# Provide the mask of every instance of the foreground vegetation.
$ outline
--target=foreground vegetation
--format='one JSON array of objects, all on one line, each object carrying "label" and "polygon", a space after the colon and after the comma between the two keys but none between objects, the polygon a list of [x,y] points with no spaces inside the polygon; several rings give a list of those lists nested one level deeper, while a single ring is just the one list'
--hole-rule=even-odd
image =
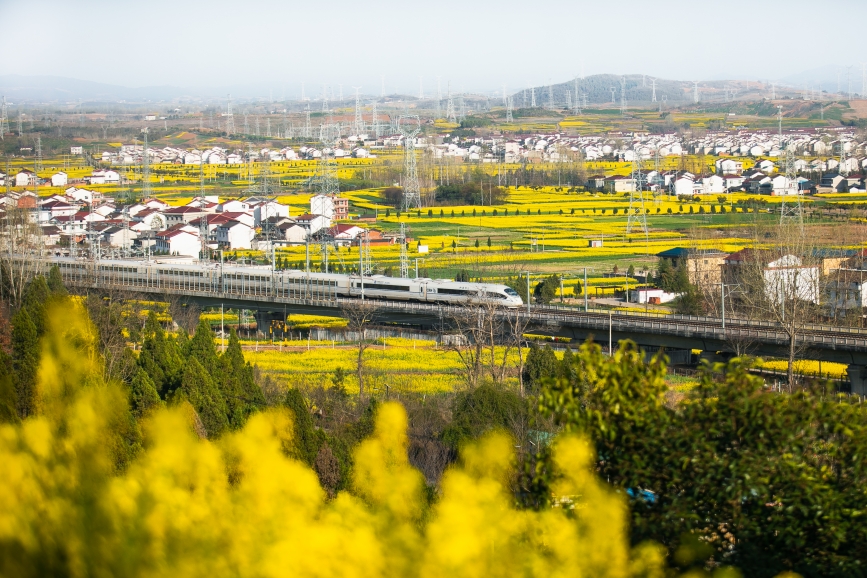
[{"label": "foreground vegetation", "polygon": [[337,375],[330,386],[298,390],[291,379],[275,384],[248,363],[234,334],[221,354],[205,319],[191,337],[181,328],[169,335],[152,312],[141,326],[141,347],[133,353],[121,333],[113,303],[101,299],[68,297],[55,274],[34,280],[3,334],[0,385],[0,463],[4,464],[0,495],[0,575],[273,575],[330,576],[513,575],[518,567],[527,575],[657,576],[680,571],[715,572],[733,566],[750,576],[774,576],[789,569],[807,576],[862,575],[865,550],[867,411],[819,386],[786,395],[765,390],[743,361],[707,368],[696,387],[668,387],[664,359],[649,361],[628,341],[610,358],[592,343],[558,357],[548,348],[534,348],[527,361],[524,396],[509,382],[485,380],[438,394],[402,394],[397,402],[387,389],[353,397]]}]

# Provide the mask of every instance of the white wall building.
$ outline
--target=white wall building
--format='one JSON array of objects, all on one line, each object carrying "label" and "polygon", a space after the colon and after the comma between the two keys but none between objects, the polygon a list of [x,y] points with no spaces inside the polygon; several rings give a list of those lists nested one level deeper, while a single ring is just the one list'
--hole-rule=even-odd
[{"label": "white wall building", "polygon": [[785,300],[795,298],[815,303],[819,301],[819,268],[802,266],[802,261],[799,257],[792,255],[786,255],[765,265],[763,274],[765,286],[765,293],[769,300],[778,304]]},{"label": "white wall building", "polygon": [[217,227],[216,232],[216,237],[217,243],[221,246],[231,250],[242,249],[250,249],[252,246],[252,242],[255,235],[255,230],[247,225],[237,221],[231,221]]},{"label": "white wall building", "polygon": [[62,171],[59,171],[51,176],[51,186],[57,187],[66,186],[68,183],[68,174]]},{"label": "white wall building", "polygon": [[197,234],[188,231],[177,229],[179,230],[165,231],[156,234],[156,250],[165,253],[193,257],[198,257],[201,250],[200,241]]}]

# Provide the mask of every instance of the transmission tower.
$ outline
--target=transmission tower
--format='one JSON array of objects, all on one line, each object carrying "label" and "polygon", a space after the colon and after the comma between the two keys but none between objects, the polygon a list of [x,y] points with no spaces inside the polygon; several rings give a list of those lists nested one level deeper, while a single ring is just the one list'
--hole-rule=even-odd
[{"label": "transmission tower", "polygon": [[441,102],[442,98],[441,87],[441,77],[437,76],[437,88],[436,111],[436,118],[440,118],[441,114]]},{"label": "transmission tower", "polygon": [[[796,172],[794,146],[790,144],[787,148],[786,153],[786,178],[785,189],[781,198],[780,210],[781,214],[780,221],[781,225],[788,223],[794,223],[803,228],[803,219],[801,197]],[[795,197],[790,200],[791,195]]]},{"label": "transmission tower", "polygon": [[150,181],[150,167],[149,160],[148,137],[148,128],[146,127],[140,130],[144,136],[143,153],[142,185],[142,199],[148,199],[151,197],[152,193]]},{"label": "transmission tower", "polygon": [[305,122],[304,137],[308,139],[311,138],[311,129],[310,110],[310,106],[308,102],[305,113]]},{"label": "transmission tower", "polygon": [[255,136],[259,137],[260,135],[260,128],[259,115],[255,115],[254,120],[255,132]]},{"label": "transmission tower", "polygon": [[531,86],[531,108],[536,108],[537,104],[536,105],[535,88]]},{"label": "transmission tower", "polygon": [[621,77],[621,114],[625,116],[627,108],[626,94],[626,90],[625,77]]},{"label": "transmission tower", "polygon": [[266,116],[266,132],[265,136],[270,139],[272,136],[271,130],[270,117]]},{"label": "transmission tower", "polygon": [[362,109],[360,96],[360,92],[361,86],[356,87],[352,87],[355,89],[355,112],[354,129],[356,136],[360,137],[364,130],[364,124],[362,114]]},{"label": "transmission tower", "polygon": [[17,119],[17,127],[18,135],[19,137],[23,136],[23,113],[19,112]]},{"label": "transmission tower", "polygon": [[233,117],[231,96],[229,93],[227,96],[227,103],[226,126],[226,130],[227,136],[231,136],[235,131],[234,119]]},{"label": "transmission tower", "polygon": [[372,122],[371,126],[375,136],[378,139],[381,135],[381,129],[379,121],[378,113],[377,108],[377,102],[375,99],[372,104]]},{"label": "transmission tower", "polygon": [[549,83],[548,88],[548,108],[552,110],[554,109],[554,108],[553,85]]},{"label": "transmission tower", "polygon": [[403,206],[404,210],[421,208],[420,192],[420,188],[417,171],[415,140],[421,129],[421,121],[417,115],[398,117],[398,128],[404,139],[404,171]]},{"label": "transmission tower", "polygon": [[630,234],[636,225],[648,236],[648,231],[646,219],[646,213],[642,191],[642,185],[641,162],[638,150],[636,148],[632,166],[632,178],[633,184],[630,195],[626,233]]},{"label": "transmission tower", "polygon": [[320,126],[320,135],[319,139],[322,144],[322,154],[320,158],[320,194],[332,197],[339,194],[339,183],[337,175],[337,167],[336,160],[334,156],[334,148],[339,138],[339,129],[336,124],[328,123]]},{"label": "transmission tower", "polygon": [[245,111],[244,116],[244,134],[249,136],[250,132],[248,119],[248,115]]},{"label": "transmission tower", "polygon": [[457,124],[457,117],[456,113],[453,99],[450,88],[450,82],[448,85],[447,97],[447,101],[446,120],[450,123]]},{"label": "transmission tower", "polygon": [[35,171],[38,172],[43,170],[43,162],[41,142],[41,136],[37,134],[36,151],[36,156]]},{"label": "transmission tower", "polygon": [[615,95],[616,91],[616,88],[612,86],[611,88],[610,86],[611,96],[611,103],[614,104],[616,103],[616,99]]},{"label": "transmission tower", "polygon": [[400,268],[400,278],[409,278],[409,262],[407,248],[407,228],[405,223],[400,223],[400,234],[399,238],[400,246],[400,258],[399,262]]},{"label": "transmission tower", "polygon": [[508,123],[513,123],[513,101],[512,97],[507,97],[507,104],[506,117],[505,121]]},{"label": "transmission tower", "polygon": [[5,140],[5,134],[9,132],[10,126],[9,128],[8,114],[6,98],[4,95],[2,98],[2,108],[0,108],[0,140]]},{"label": "transmission tower", "polygon": [[693,92],[694,103],[698,103],[699,101],[699,94],[698,87],[699,83],[698,82],[694,82],[694,94]]},{"label": "transmission tower", "polygon": [[652,91],[652,102],[657,102],[656,89],[656,79],[652,77],[651,81]]}]

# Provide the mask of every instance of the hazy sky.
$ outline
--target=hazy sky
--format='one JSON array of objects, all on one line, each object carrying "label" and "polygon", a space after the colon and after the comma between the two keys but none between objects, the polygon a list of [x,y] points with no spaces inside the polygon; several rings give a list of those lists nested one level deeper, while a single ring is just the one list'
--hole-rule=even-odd
[{"label": "hazy sky", "polygon": [[867,18],[867,0],[729,0],[722,2],[698,0],[632,0],[464,1],[290,0],[209,0],[0,0],[0,21],[5,24],[0,40],[0,74],[56,75],[129,86],[168,85],[183,87],[219,87],[250,83],[273,87],[273,96],[296,97],[304,80],[308,97],[318,95],[323,83],[343,86],[344,95],[360,84],[364,93],[379,93],[382,74],[388,92],[399,90],[416,95],[422,75],[426,94],[434,93],[438,75],[444,93],[449,80],[454,90],[498,90],[505,82],[509,90],[566,80],[580,73],[636,73],[687,80],[779,78],[824,66],[857,65],[860,90],[860,62],[867,61],[867,49],[860,37]]}]

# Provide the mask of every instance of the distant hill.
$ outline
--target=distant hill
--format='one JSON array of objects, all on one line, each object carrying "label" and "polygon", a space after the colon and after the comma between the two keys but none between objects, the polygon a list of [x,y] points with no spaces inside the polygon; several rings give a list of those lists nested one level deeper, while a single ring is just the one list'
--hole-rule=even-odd
[{"label": "distant hill", "polygon": [[[625,84],[627,104],[637,102],[651,102],[653,93],[652,78],[638,74],[624,75],[599,74],[577,79],[577,93],[587,95],[587,103],[595,105],[609,103],[613,106],[619,106],[621,98],[621,78]],[[693,82],[662,79],[656,79],[656,93],[657,101],[665,100],[673,104],[681,104],[693,101]],[[738,88],[738,95],[742,97],[755,89],[757,84],[744,81],[721,81],[704,81],[699,83],[700,98],[704,101],[710,100],[719,101],[725,99],[725,89],[726,85]],[[570,94],[573,102],[576,89],[576,79],[566,82],[552,85],[551,89],[555,105],[563,106],[567,99],[567,90]],[[514,106],[518,108],[530,106],[530,88],[514,94]],[[549,98],[549,86],[535,87],[537,106],[547,106]],[[612,102],[612,87],[616,102]]]},{"label": "distant hill", "polygon": [[115,85],[55,76],[0,75],[0,95],[5,95],[8,101],[47,102],[75,102],[79,100],[90,101],[118,101],[122,100],[139,101],[152,101],[172,99],[184,96],[184,91],[177,87],[163,86],[132,88]]}]

